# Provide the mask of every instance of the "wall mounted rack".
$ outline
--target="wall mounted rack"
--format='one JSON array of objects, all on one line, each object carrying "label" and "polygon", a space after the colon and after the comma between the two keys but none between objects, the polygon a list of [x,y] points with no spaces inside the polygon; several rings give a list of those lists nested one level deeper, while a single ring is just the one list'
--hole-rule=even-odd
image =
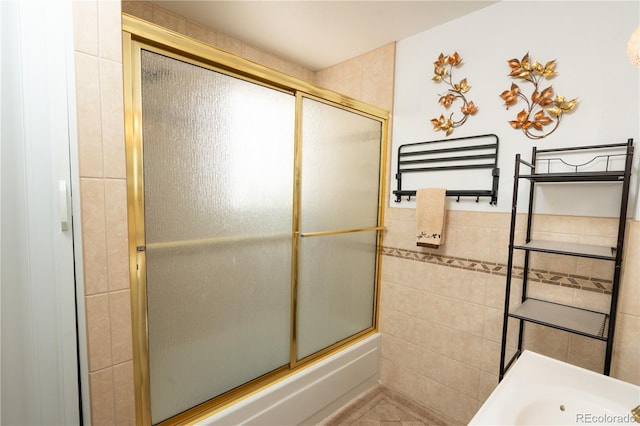
[{"label": "wall mounted rack", "polygon": [[[523,161],[518,153],[515,160],[514,184],[510,230],[499,377],[499,381],[523,350],[524,323],[530,322],[584,336],[606,342],[603,373],[609,376],[611,363],[621,269],[633,153],[633,139],[629,139],[627,143],[538,150],[533,147],[531,162]],[[532,239],[532,222],[535,189],[537,185],[549,183],[591,183],[596,182],[610,182],[621,184],[617,238],[615,247]],[[607,312],[598,312],[577,307],[529,297],[527,285],[530,273],[530,256],[531,252],[605,260],[614,263],[610,304]],[[518,199],[518,185],[521,180],[530,181],[525,244],[514,244]],[[520,305],[512,309],[510,303],[515,250],[524,253],[522,276],[522,297]],[[508,327],[510,318],[518,319],[517,349],[510,359],[506,359]],[[591,159],[579,164],[572,164],[565,159],[574,154]],[[527,173],[521,173],[521,169],[525,169]]]},{"label": "wall mounted rack", "polygon": [[397,189],[392,192],[396,197],[395,201],[400,202],[404,196],[407,200],[416,195],[416,190],[403,190],[402,185],[403,174],[410,173],[439,172],[451,172],[456,173],[467,170],[478,169],[490,169],[492,178],[491,190],[447,190],[445,195],[456,197],[458,202],[463,197],[475,197],[477,203],[480,197],[489,197],[491,206],[497,203],[499,177],[499,168],[497,167],[499,138],[494,134],[481,135],[404,144],[398,148],[396,181],[397,181]]}]

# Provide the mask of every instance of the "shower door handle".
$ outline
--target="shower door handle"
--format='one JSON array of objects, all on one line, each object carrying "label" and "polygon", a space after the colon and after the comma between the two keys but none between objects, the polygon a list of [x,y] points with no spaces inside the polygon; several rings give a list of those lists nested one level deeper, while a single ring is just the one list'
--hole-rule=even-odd
[{"label": "shower door handle", "polygon": [[58,196],[59,206],[60,226],[62,232],[68,231],[69,227],[69,220],[68,197],[68,191],[67,184],[66,180],[60,180],[58,183]]},{"label": "shower door handle", "polygon": [[356,228],[346,229],[330,231],[310,232],[305,233],[299,232],[297,234],[298,237],[303,238],[307,237],[328,236],[342,234],[359,232],[376,231],[384,230],[386,228],[383,226],[374,226],[376,227]]}]

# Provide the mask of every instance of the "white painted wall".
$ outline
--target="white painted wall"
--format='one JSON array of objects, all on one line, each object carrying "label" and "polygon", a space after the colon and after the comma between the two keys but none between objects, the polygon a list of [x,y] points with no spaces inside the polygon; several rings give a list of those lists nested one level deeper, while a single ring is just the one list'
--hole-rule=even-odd
[{"label": "white painted wall", "polygon": [[[447,202],[450,209],[501,212],[510,211],[515,153],[521,153],[524,159],[530,159],[531,147],[545,148],[627,142],[627,138],[634,138],[636,147],[633,174],[638,174],[640,131],[640,70],[632,65],[626,55],[627,42],[640,20],[640,1],[516,1],[504,0],[496,4],[443,25],[398,42],[396,60],[392,168],[391,188],[395,189],[395,179],[397,147],[402,144],[446,138],[443,132],[434,131],[429,119],[440,116],[445,110],[438,102],[439,95],[445,92],[446,86],[432,81],[434,63],[440,53],[450,54],[457,50],[463,59],[463,66],[454,70],[454,81],[466,77],[472,87],[467,95],[480,110],[448,138],[494,133],[500,138],[499,165],[501,172],[498,205],[494,207],[482,200],[477,205],[474,199]],[[532,140],[508,124],[523,107],[520,103],[507,111],[499,95],[512,84],[507,61],[514,57],[521,59],[528,51],[532,59],[543,63],[556,59],[558,76],[549,81],[556,93],[569,98],[579,97],[579,105],[574,112],[565,116],[560,126],[552,135],[537,141]],[[581,191],[571,187],[545,189],[538,198],[539,212],[593,216],[617,216],[619,207],[619,184],[591,184]],[[460,187],[468,184],[469,174],[446,175],[423,174],[418,187]],[[633,177],[630,215],[640,216],[640,208],[635,205],[638,198],[638,180]],[[390,207],[415,207],[415,201],[396,203],[391,195]],[[528,94],[532,85],[513,80]]]}]

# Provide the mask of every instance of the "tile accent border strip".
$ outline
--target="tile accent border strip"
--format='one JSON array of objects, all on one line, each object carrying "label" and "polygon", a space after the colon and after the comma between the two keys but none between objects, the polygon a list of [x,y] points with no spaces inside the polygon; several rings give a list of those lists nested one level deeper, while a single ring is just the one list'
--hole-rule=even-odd
[{"label": "tile accent border strip", "polygon": [[[458,268],[477,272],[503,276],[507,275],[507,265],[498,263],[455,257],[432,253],[382,246],[382,255],[434,264],[447,267]],[[529,280],[547,284],[573,288],[605,294],[611,294],[612,286],[612,281],[598,278],[575,275],[559,272],[547,271],[536,269],[529,269]],[[523,268],[515,266],[513,271],[512,276],[518,278],[523,276]]]}]

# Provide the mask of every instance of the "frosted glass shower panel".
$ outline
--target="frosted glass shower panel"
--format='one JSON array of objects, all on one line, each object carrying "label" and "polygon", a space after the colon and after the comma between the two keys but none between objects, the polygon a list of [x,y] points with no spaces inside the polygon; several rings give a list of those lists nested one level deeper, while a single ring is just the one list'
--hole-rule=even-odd
[{"label": "frosted glass shower panel", "polygon": [[304,232],[311,232],[370,227],[376,227],[378,218],[378,200],[380,167],[381,123],[377,120],[310,99],[305,98],[303,105],[302,167],[301,210],[301,227]]},{"label": "frosted glass shower panel", "polygon": [[146,278],[151,408],[153,423],[166,419],[289,363],[292,194],[295,99],[292,95],[148,51],[143,50],[141,55],[142,73],[142,120],[146,257]]},{"label": "frosted glass shower panel", "polygon": [[373,326],[376,273],[376,247],[377,231],[370,231],[302,239],[299,266],[298,341],[298,360],[303,358]]},{"label": "frosted glass shower panel", "polygon": [[153,220],[145,223],[147,237],[156,242],[272,232],[291,231],[290,217],[292,208],[294,115],[295,98],[291,95],[154,53],[142,51],[143,144],[145,189],[145,205],[163,206],[151,212]]},{"label": "frosted glass shower panel", "polygon": [[298,359],[304,358],[373,326],[374,316],[377,251],[377,231],[378,219],[381,139],[381,122],[368,117],[311,99],[303,99],[300,221],[301,235],[299,245],[297,327]]}]

